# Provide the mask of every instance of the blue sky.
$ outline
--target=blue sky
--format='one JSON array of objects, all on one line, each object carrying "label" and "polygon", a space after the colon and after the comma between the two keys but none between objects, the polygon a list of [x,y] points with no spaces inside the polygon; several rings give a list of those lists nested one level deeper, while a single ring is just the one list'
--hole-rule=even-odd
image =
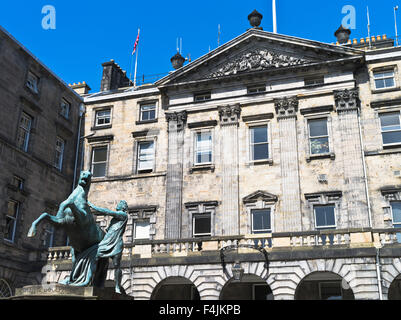
[{"label": "blue sky", "polygon": [[[176,52],[176,37],[182,37],[182,53],[185,57],[189,53],[194,60],[217,47],[217,38],[218,24],[221,25],[220,43],[224,43],[246,31],[250,27],[246,16],[255,9],[264,15],[261,26],[267,31],[272,31],[272,18],[271,0],[212,0],[194,1],[190,0],[160,1],[139,0],[129,1],[119,0],[109,1],[45,0],[3,1],[0,13],[0,24],[67,83],[87,81],[94,93],[99,90],[102,71],[101,63],[114,59],[129,75],[131,70],[131,54],[138,28],[141,28],[138,64],[138,77],[167,73],[172,70],[170,59]],[[278,33],[325,42],[335,42],[334,32],[340,25],[345,14],[341,12],[344,5],[353,5],[356,10],[356,29],[352,31],[351,38],[367,37],[367,20],[366,7],[369,6],[371,29],[371,35],[385,34],[389,37],[395,36],[393,7],[399,3],[398,19],[399,33],[401,33],[401,0],[331,0],[327,1],[317,0],[277,0]],[[46,5],[53,5],[56,10],[56,30],[46,30],[42,29],[42,8]]]}]

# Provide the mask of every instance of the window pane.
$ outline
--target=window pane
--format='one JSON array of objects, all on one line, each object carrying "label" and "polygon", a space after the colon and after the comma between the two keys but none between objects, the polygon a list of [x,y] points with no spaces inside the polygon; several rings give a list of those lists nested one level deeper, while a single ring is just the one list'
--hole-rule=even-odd
[{"label": "window pane", "polygon": [[150,235],[150,225],[149,221],[138,221],[136,222],[135,223],[135,239],[149,239]]},{"label": "window pane", "polygon": [[320,119],[318,120],[309,120],[308,124],[309,122],[310,137],[322,136],[326,136],[328,135],[327,126],[327,119]]},{"label": "window pane", "polygon": [[401,142],[401,131],[394,131],[392,132],[383,132],[382,134],[383,140],[383,144],[386,144],[397,143]]},{"label": "window pane", "polygon": [[196,138],[196,163],[204,163],[208,162],[208,163],[212,162],[212,137],[211,132],[199,132],[201,133],[197,133]]},{"label": "window pane", "polygon": [[267,143],[263,144],[259,144],[253,145],[252,152],[252,160],[258,160],[267,159],[269,158],[268,145]]},{"label": "window pane", "polygon": [[316,225],[317,227],[334,226],[335,224],[334,206],[317,206],[313,209],[315,209]]},{"label": "window pane", "polygon": [[327,153],[330,151],[329,148],[329,142],[327,137],[323,138],[312,138],[310,139],[311,149],[311,154],[316,154]]},{"label": "window pane", "polygon": [[14,239],[15,220],[11,218],[7,217],[6,218],[5,234],[4,237],[5,239],[13,241]]},{"label": "window pane", "polygon": [[396,84],[394,84],[394,79],[392,78],[388,78],[386,79],[385,80],[385,86],[388,87],[392,87]]},{"label": "window pane", "polygon": [[13,217],[15,218],[17,214],[18,207],[18,203],[13,201],[9,201],[8,204],[8,208],[7,215],[11,217]]},{"label": "window pane", "polygon": [[265,232],[271,229],[271,224],[270,209],[265,209],[267,210],[253,210],[252,213],[252,221],[253,225],[252,228],[253,232]]},{"label": "window pane", "polygon": [[100,163],[96,164],[93,164],[92,169],[93,173],[93,177],[104,177],[106,174],[106,163]]},{"label": "window pane", "polygon": [[138,170],[149,170],[153,169],[154,153],[154,142],[152,141],[150,142],[144,142],[139,144],[138,166]]},{"label": "window pane", "polygon": [[203,214],[205,215],[198,216],[194,216],[194,235],[203,234],[210,234],[211,232],[211,219],[210,214]]},{"label": "window pane", "polygon": [[251,128],[251,143],[259,143],[266,142],[268,141],[267,134],[267,126],[263,126],[261,127],[255,127]]},{"label": "window pane", "polygon": [[391,130],[400,129],[400,113],[398,112],[396,113],[389,113],[381,114],[380,117],[381,126],[384,131],[385,129],[385,127],[391,127],[395,128]]},{"label": "window pane", "polygon": [[393,202],[391,203],[393,218],[393,223],[401,223],[401,202]]},{"label": "window pane", "polygon": [[212,153],[209,151],[205,151],[207,152],[197,152],[197,163],[208,163],[212,162]]},{"label": "window pane", "polygon": [[104,148],[98,148],[94,149],[93,163],[94,162],[98,162],[107,161],[107,149],[106,147]]},{"label": "window pane", "polygon": [[375,80],[375,83],[376,89],[380,89],[385,88],[385,81],[382,79],[378,79],[380,80]]}]

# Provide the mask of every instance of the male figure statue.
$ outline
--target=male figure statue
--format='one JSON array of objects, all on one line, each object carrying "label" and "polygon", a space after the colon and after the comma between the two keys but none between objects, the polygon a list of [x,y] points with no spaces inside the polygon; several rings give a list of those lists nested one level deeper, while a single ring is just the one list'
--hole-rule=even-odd
[{"label": "male figure statue", "polygon": [[95,211],[94,214],[99,215],[111,216],[112,219],[106,231],[106,234],[103,239],[99,244],[97,255],[97,259],[104,258],[112,258],[113,265],[115,269],[115,291],[120,294],[122,290],[121,284],[122,272],[120,266],[122,256],[123,244],[123,236],[127,224],[128,216],[128,206],[126,201],[122,200],[118,204],[115,211],[98,207],[88,202],[89,206]]}]

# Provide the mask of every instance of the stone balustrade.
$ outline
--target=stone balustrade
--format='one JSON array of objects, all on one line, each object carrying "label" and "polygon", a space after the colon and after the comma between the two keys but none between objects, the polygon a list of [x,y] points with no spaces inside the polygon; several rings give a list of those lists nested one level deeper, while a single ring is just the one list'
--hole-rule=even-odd
[{"label": "stone balustrade", "polygon": [[[246,235],[242,236],[209,237],[185,239],[151,240],[136,240],[131,244],[126,242],[123,254],[124,256],[135,255],[141,258],[148,258],[160,256],[185,256],[196,255],[206,251],[218,251],[229,247],[250,249],[255,248],[267,250],[280,249],[284,250],[293,248],[326,246],[329,247],[365,247],[374,246],[379,247],[390,245],[401,244],[401,228],[395,229],[383,229],[325,230],[305,232],[281,233],[259,234]],[[71,260],[70,247],[56,247],[48,249],[47,261]]]}]

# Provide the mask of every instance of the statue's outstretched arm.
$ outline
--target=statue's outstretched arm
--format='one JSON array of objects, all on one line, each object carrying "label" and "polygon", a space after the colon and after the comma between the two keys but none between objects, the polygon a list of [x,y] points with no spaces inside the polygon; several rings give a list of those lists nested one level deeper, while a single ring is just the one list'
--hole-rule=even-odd
[{"label": "statue's outstretched arm", "polygon": [[122,220],[126,219],[127,215],[127,213],[123,211],[114,211],[104,208],[98,207],[94,205],[88,201],[88,205],[96,212],[94,214],[106,215],[114,217],[120,220]]}]

